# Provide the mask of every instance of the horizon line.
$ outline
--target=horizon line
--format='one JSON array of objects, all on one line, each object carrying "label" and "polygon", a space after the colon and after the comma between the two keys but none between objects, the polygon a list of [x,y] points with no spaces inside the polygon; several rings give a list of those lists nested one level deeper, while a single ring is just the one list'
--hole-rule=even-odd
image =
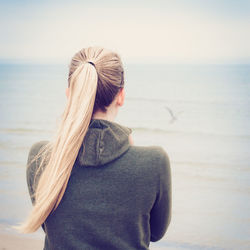
[{"label": "horizon line", "polygon": [[[160,60],[154,59],[146,60],[134,59],[134,60],[124,58],[126,59],[122,59],[122,61],[124,65],[129,64],[139,64],[148,65],[157,64],[188,65],[246,65],[250,64],[250,59],[246,58],[245,59],[231,60],[166,60],[158,59]],[[0,64],[28,64],[47,65],[51,64],[58,65],[68,65],[70,64],[70,60],[66,60],[64,59],[60,60],[50,59],[52,60],[42,59],[26,59],[20,58],[16,59],[6,58],[1,58],[0,56]]]}]

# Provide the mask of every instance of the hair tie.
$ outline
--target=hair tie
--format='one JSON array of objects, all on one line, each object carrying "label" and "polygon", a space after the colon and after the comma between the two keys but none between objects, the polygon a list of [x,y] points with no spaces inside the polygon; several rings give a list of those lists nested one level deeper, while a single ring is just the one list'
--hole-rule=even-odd
[{"label": "hair tie", "polygon": [[89,61],[86,62],[89,63],[95,67],[95,64],[93,62]]}]

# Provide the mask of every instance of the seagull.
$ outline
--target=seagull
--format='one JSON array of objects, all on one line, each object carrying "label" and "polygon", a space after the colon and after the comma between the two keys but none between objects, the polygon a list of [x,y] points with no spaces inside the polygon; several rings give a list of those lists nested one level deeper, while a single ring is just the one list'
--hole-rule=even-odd
[{"label": "seagull", "polygon": [[[170,123],[172,123],[177,120],[177,116],[176,115],[175,116],[173,112],[169,107],[165,106],[164,108],[168,111],[172,118],[170,121]],[[178,114],[182,113],[182,111],[180,112],[178,112]]]}]

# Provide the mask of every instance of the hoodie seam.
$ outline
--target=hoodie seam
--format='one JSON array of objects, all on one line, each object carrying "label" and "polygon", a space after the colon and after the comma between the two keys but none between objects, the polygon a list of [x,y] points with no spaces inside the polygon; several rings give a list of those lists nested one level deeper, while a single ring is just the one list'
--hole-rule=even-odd
[{"label": "hoodie seam", "polygon": [[100,147],[101,137],[101,133],[99,133],[98,137],[97,148],[96,152],[97,150],[97,165],[100,164]]},{"label": "hoodie seam", "polygon": [[98,164],[101,164],[101,157],[103,153],[104,149],[104,144],[103,140],[104,136],[104,133],[106,129],[105,127],[104,130],[103,128],[99,134],[98,149]]}]

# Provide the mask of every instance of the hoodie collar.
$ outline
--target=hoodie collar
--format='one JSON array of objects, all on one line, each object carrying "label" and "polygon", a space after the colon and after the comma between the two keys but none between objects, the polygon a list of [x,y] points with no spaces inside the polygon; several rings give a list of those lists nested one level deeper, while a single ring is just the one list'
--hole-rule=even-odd
[{"label": "hoodie collar", "polygon": [[129,135],[132,131],[131,129],[120,125],[114,122],[109,121],[100,119],[92,119],[82,145],[80,149],[77,157],[77,161],[79,165],[84,166],[96,166],[103,165],[114,160],[119,157],[128,150],[130,146],[129,141]]}]

